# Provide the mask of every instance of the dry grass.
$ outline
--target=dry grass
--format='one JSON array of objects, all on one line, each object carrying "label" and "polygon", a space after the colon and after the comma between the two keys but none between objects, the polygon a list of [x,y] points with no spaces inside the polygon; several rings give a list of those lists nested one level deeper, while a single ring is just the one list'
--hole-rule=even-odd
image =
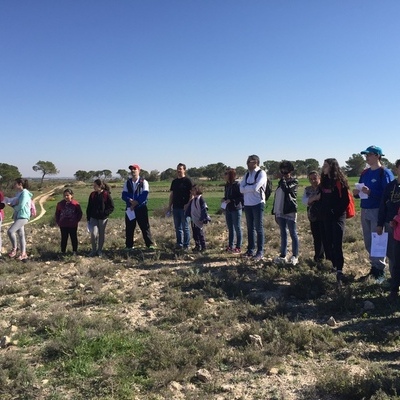
[{"label": "dry grass", "polygon": [[[172,220],[159,217],[151,218],[152,231],[158,246],[156,251],[146,251],[138,231],[135,252],[124,253],[123,221],[111,220],[107,229],[106,250],[102,259],[86,257],[90,239],[81,224],[79,256],[59,255],[59,232],[54,226],[35,224],[27,227],[31,258],[25,264],[11,259],[0,261],[0,332],[10,340],[0,351],[0,399],[7,399],[216,399],[352,399],[396,399],[400,388],[399,358],[400,304],[389,304],[385,298],[388,285],[378,286],[373,281],[359,282],[358,278],[369,270],[358,219],[348,221],[344,245],[346,260],[345,271],[351,278],[349,284],[338,290],[328,263],[318,269],[312,262],[311,238],[305,215],[299,215],[300,263],[295,267],[275,267],[271,260],[279,251],[279,231],[271,216],[265,213],[266,257],[262,263],[255,264],[240,257],[224,253],[227,237],[223,216],[215,216],[207,229],[208,251],[202,254],[175,254]],[[197,372],[201,368],[211,372],[208,380],[199,379]],[[363,309],[366,299],[374,305],[373,309]],[[331,316],[337,321],[335,327],[326,325]]]}]

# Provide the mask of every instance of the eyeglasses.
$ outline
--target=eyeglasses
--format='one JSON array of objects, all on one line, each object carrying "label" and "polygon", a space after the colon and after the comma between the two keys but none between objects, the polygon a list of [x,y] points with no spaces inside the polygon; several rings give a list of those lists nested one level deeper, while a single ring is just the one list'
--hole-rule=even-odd
[{"label": "eyeglasses", "polygon": [[286,175],[290,173],[289,171],[280,171],[282,175]]},{"label": "eyeglasses", "polygon": [[366,153],[365,155],[366,157],[369,156],[373,156],[371,155],[377,156],[377,154],[375,153]]}]

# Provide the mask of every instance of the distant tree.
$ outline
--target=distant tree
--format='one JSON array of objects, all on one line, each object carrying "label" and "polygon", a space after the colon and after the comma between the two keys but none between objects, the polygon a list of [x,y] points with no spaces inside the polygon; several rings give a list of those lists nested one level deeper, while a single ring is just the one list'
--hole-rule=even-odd
[{"label": "distant tree", "polygon": [[194,167],[187,169],[187,171],[186,172],[189,177],[194,178],[198,178],[203,176],[203,174],[205,167],[201,167],[197,168],[195,167]]},{"label": "distant tree", "polygon": [[203,176],[204,176],[213,181],[220,180],[224,178],[224,174],[227,168],[227,166],[221,162],[214,164],[210,164],[206,166],[203,172]]},{"label": "distant tree", "polygon": [[16,166],[11,165],[4,163],[0,163],[0,180],[1,186],[7,188],[11,186],[14,182],[14,180],[21,177],[21,174]]},{"label": "distant tree", "polygon": [[36,172],[40,171],[42,174],[40,186],[41,185],[42,187],[44,178],[47,175],[55,175],[59,173],[59,172],[53,162],[47,161],[39,161],[31,168]]},{"label": "distant tree", "polygon": [[242,166],[238,166],[234,169],[236,169],[236,176],[238,177],[242,177],[244,176],[246,172],[246,168],[245,168]]},{"label": "distant tree", "polygon": [[149,176],[147,180],[150,182],[155,182],[160,180],[160,174],[158,170],[154,170],[150,171],[150,172]]},{"label": "distant tree", "polygon": [[89,170],[91,171],[88,171],[89,176],[89,180],[93,180],[99,177],[99,171]]},{"label": "distant tree", "polygon": [[306,170],[306,172],[307,174],[312,171],[318,171],[320,170],[320,166],[318,160],[311,158],[305,160]]},{"label": "distant tree", "polygon": [[140,176],[145,179],[148,180],[149,180],[150,175],[149,172],[143,169],[141,169],[140,172]]},{"label": "distant tree", "polygon": [[344,168],[345,173],[350,177],[354,177],[359,176],[364,169],[365,169],[366,163],[365,159],[359,152],[358,154],[354,154],[345,162],[346,166]]},{"label": "distant tree", "polygon": [[304,175],[308,174],[307,173],[307,166],[304,160],[297,160],[293,162],[292,162],[294,166],[295,170],[296,171],[294,171],[297,176]]},{"label": "distant tree", "polygon": [[76,180],[85,182],[90,180],[91,179],[91,175],[87,171],[81,170],[77,170],[74,175],[76,179]]},{"label": "distant tree", "polygon": [[168,169],[162,172],[161,172],[160,176],[160,180],[165,181],[163,180],[167,180],[174,179],[176,176],[176,170],[171,168],[168,168]]},{"label": "distant tree", "polygon": [[115,173],[119,175],[120,175],[120,176],[122,180],[126,180],[128,178],[129,174],[129,172],[124,169],[120,169]]},{"label": "distant tree", "polygon": [[279,166],[280,162],[272,160],[270,161],[265,161],[263,164],[265,169],[266,169],[268,176],[272,179],[273,179],[279,176]]},{"label": "distant tree", "polygon": [[106,169],[102,171],[101,176],[104,180],[111,179],[112,177],[112,172],[113,171],[109,170]]}]

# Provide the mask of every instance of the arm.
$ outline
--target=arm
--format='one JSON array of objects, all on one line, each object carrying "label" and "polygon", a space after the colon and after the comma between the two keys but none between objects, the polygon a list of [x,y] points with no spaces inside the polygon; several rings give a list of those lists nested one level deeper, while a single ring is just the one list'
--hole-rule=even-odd
[{"label": "arm", "polygon": [[112,198],[110,194],[111,193],[107,193],[107,199],[105,203],[105,213],[107,216],[108,217],[114,210],[114,203]]}]

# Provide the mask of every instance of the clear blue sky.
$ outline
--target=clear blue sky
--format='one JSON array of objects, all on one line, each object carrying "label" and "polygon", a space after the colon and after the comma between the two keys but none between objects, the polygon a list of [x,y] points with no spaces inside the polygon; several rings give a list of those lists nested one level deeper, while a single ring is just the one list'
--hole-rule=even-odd
[{"label": "clear blue sky", "polygon": [[342,165],[350,157],[372,144],[381,146],[390,162],[400,158],[399,139],[400,111],[400,0],[309,0],[60,0],[0,0],[0,102],[1,162],[17,166],[24,176],[40,176],[31,167],[39,160],[52,161],[60,171],[59,176],[72,176],[78,170],[110,170],[114,172],[136,162],[144,169],[162,171],[182,161],[192,168],[220,161],[230,166],[244,165],[248,154],[258,154],[262,161],[271,160],[316,158],[322,165],[324,158],[336,157]]}]

